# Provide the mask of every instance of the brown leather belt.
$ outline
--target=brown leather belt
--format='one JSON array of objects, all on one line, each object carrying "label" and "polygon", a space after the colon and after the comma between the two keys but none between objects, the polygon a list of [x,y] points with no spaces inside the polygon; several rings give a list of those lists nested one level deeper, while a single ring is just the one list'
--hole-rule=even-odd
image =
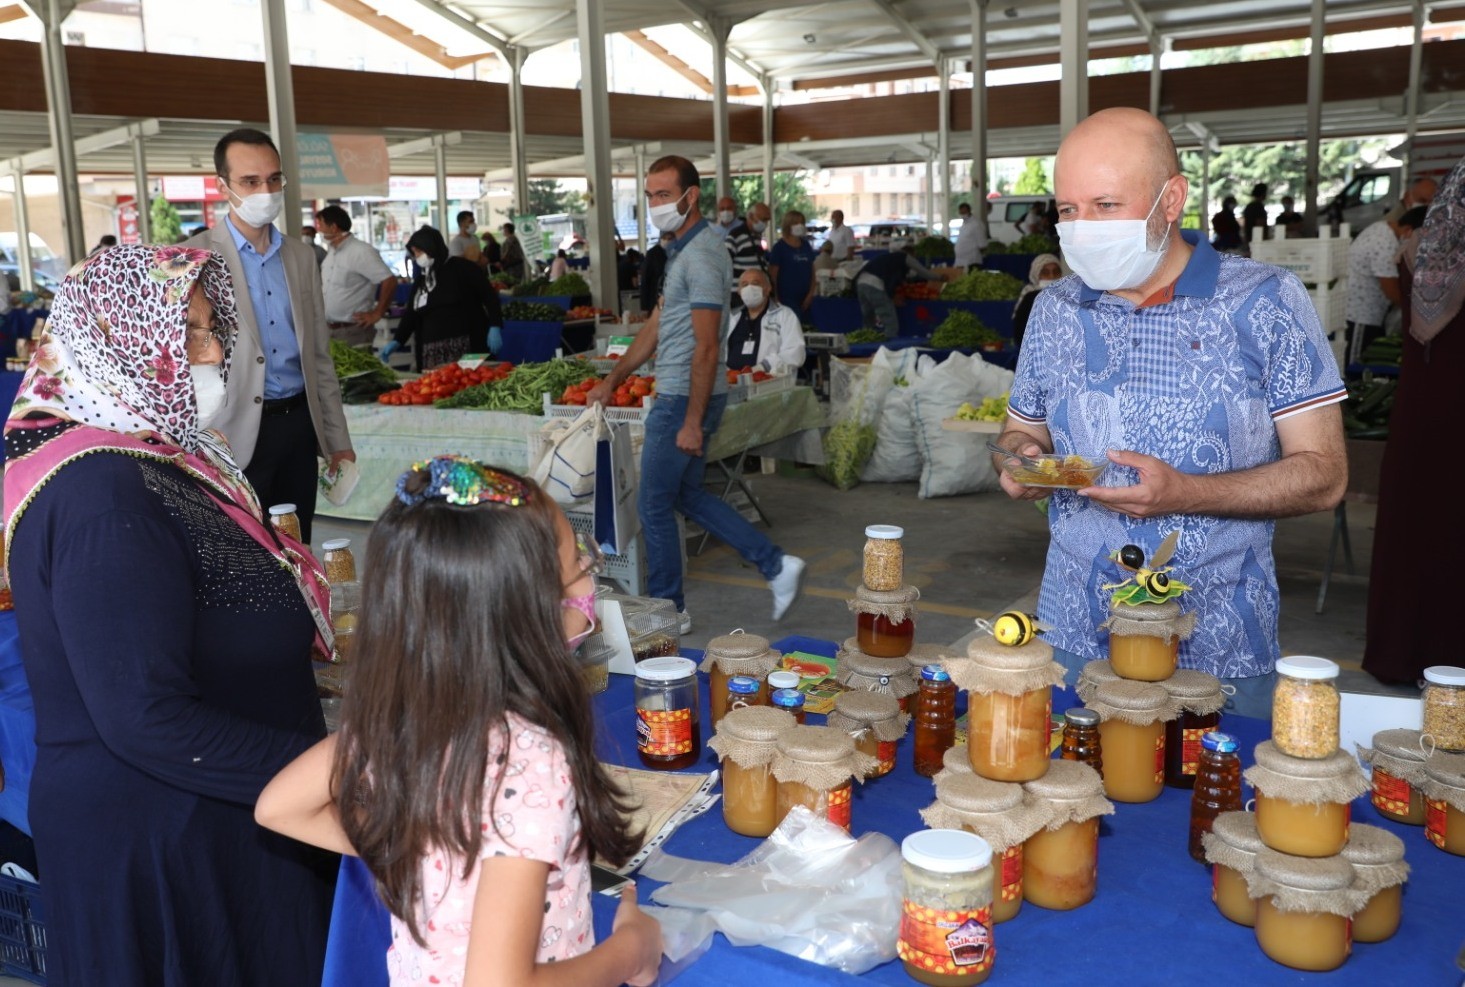
[{"label": "brown leather belt", "polygon": [[295,395],[279,399],[265,399],[262,404],[262,413],[271,416],[287,415],[298,408],[305,407],[308,403],[306,393],[303,391]]}]

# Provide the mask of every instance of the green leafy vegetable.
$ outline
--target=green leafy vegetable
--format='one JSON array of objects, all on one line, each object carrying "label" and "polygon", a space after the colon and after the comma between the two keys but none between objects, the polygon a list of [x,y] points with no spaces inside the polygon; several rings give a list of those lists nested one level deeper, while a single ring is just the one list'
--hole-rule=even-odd
[{"label": "green leafy vegetable", "polygon": [[433,403],[439,408],[529,412],[537,413],[542,410],[544,393],[559,396],[568,387],[588,378],[597,376],[595,370],[585,361],[561,359],[542,363],[527,363],[518,365],[503,379],[473,386]]},{"label": "green leafy vegetable", "polygon": [[884,342],[887,338],[883,331],[872,328],[862,328],[851,332],[846,335],[847,342],[855,344],[878,342]]},{"label": "green leafy vegetable", "polygon": [[573,272],[568,272],[556,280],[543,286],[538,293],[545,296],[582,296],[591,294],[591,288],[582,276]]},{"label": "green leafy vegetable", "polygon": [[858,484],[863,468],[873,452],[876,443],[877,431],[873,425],[860,424],[856,419],[846,419],[835,424],[826,433],[823,440],[825,463],[816,470],[820,476],[840,490],[849,490]]},{"label": "green leafy vegetable", "polygon": [[329,345],[334,368],[338,379],[343,379],[369,375],[391,386],[397,386],[397,377],[394,371],[370,352],[352,347],[337,339],[331,339]]},{"label": "green leafy vegetable", "polygon": [[555,322],[563,322],[565,317],[565,309],[556,304],[535,302],[513,301],[503,306],[503,316],[506,321]]},{"label": "green leafy vegetable", "polygon": [[915,243],[913,251],[916,256],[923,259],[955,257],[955,244],[950,240],[941,236],[929,236]]},{"label": "green leafy vegetable", "polygon": [[931,335],[931,346],[943,348],[974,348],[993,343],[1000,344],[1002,340],[999,334],[987,327],[973,314],[964,310],[957,309],[950,312],[946,318]]},{"label": "green leafy vegetable", "polygon": [[1020,296],[1023,284],[1020,280],[1006,273],[978,269],[944,285],[941,294],[942,300],[989,301],[999,301],[1014,300]]}]

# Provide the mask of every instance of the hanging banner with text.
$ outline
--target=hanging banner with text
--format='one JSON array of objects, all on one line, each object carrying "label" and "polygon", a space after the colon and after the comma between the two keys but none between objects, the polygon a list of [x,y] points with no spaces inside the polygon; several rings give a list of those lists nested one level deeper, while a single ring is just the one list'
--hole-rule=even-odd
[{"label": "hanging banner with text", "polygon": [[298,136],[301,194],[307,198],[341,198],[349,196],[386,196],[389,185],[390,162],[384,136],[364,134],[332,134],[300,132]]}]

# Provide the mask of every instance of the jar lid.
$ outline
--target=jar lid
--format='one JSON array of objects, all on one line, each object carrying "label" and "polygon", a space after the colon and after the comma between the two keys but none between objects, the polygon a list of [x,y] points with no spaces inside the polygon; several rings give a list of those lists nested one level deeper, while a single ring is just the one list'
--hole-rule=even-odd
[{"label": "jar lid", "polygon": [[336,551],[349,548],[350,540],[346,538],[339,538],[326,540],[322,542],[322,549],[327,552]]},{"label": "jar lid", "polygon": [[1426,667],[1423,674],[1425,680],[1430,683],[1458,687],[1465,687],[1465,668],[1441,665]]},{"label": "jar lid", "polygon": [[882,540],[893,540],[902,538],[904,533],[902,527],[890,525],[871,525],[866,527],[865,532],[867,538]]},{"label": "jar lid", "polygon": [[1076,800],[1103,795],[1103,782],[1101,776],[1089,765],[1078,761],[1054,760],[1049,763],[1047,772],[1039,778],[1023,783],[1023,787],[1029,794],[1045,798],[1065,800]]},{"label": "jar lid", "polygon": [[1402,860],[1405,854],[1405,845],[1398,836],[1379,827],[1355,822],[1349,828],[1348,841],[1340,855],[1353,865],[1383,865]]},{"label": "jar lid", "polygon": [[1065,721],[1080,726],[1090,727],[1098,726],[1101,720],[1098,713],[1085,707],[1074,707],[1065,711],[1064,716]]},{"label": "jar lid", "polygon": [[1193,700],[1212,700],[1221,695],[1222,684],[1219,678],[1211,674],[1192,669],[1178,669],[1167,679],[1157,684],[1164,687],[1170,695],[1184,705]]},{"label": "jar lid", "polygon": [[1372,744],[1375,751],[1397,759],[1421,763],[1425,763],[1426,755],[1420,745],[1422,731],[1400,728],[1380,731],[1373,736]]},{"label": "jar lid", "polygon": [[762,636],[738,631],[716,637],[708,642],[706,649],[707,655],[718,658],[741,659],[763,656],[769,649],[769,641]]},{"label": "jar lid", "polygon": [[1324,680],[1335,679],[1340,672],[1337,663],[1325,658],[1306,656],[1290,656],[1279,659],[1274,666],[1278,673],[1294,678],[1310,680]]},{"label": "jar lid", "polygon": [[1234,736],[1225,733],[1212,731],[1204,734],[1201,739],[1202,749],[1219,753],[1235,753],[1238,749],[1238,743]]},{"label": "jar lid", "polygon": [[1211,832],[1220,840],[1233,848],[1254,854],[1265,846],[1259,834],[1253,813],[1238,810],[1220,813],[1214,819]]},{"label": "jar lid", "polygon": [[1153,683],[1120,679],[1113,682],[1102,683],[1095,692],[1095,701],[1117,709],[1138,712],[1160,712],[1170,704],[1170,694],[1163,686]]},{"label": "jar lid", "polygon": [[951,808],[961,812],[976,813],[993,813],[1011,810],[1022,803],[1024,796],[1022,786],[1016,783],[1007,783],[990,780],[975,774],[954,774],[944,777],[937,787],[937,798]]},{"label": "jar lid", "polygon": [[855,742],[848,733],[826,726],[796,725],[783,733],[778,740],[778,750],[789,758],[800,761],[819,763],[833,763],[847,758],[855,752]]},{"label": "jar lid", "polygon": [[696,675],[696,664],[690,659],[678,656],[647,658],[635,665],[635,674],[638,679],[659,682],[668,682]]},{"label": "jar lid", "polygon": [[898,699],[892,695],[859,690],[839,693],[834,700],[834,710],[848,719],[864,723],[876,723],[899,716],[901,712]]},{"label": "jar lid", "polygon": [[1053,650],[1051,645],[1037,637],[1025,644],[1016,646],[1003,645],[989,634],[980,634],[968,643],[966,656],[974,662],[990,670],[1003,671],[1026,671],[1043,669],[1053,661]]},{"label": "jar lid", "polygon": [[971,764],[970,757],[966,745],[957,745],[947,749],[943,754],[943,771],[952,774],[974,774],[974,770]]},{"label": "jar lid", "polygon": [[271,516],[282,516],[296,512],[296,505],[292,503],[283,503],[281,504],[273,505],[269,507],[268,511]]},{"label": "jar lid", "polygon": [[842,669],[863,676],[895,679],[914,680],[915,676],[914,670],[902,659],[883,658],[869,655],[858,649],[856,639],[850,638],[838,660]]},{"label": "jar lid", "polygon": [[769,706],[758,705],[729,709],[717,725],[717,732],[750,742],[769,742],[775,740],[784,732],[794,727],[797,723],[789,712]]},{"label": "jar lid", "polygon": [[873,590],[862,584],[855,589],[855,597],[857,601],[866,603],[882,605],[903,605],[912,603],[919,599],[920,593],[914,585],[905,585],[896,590],[887,591]]},{"label": "jar lid", "polygon": [[795,689],[799,685],[800,677],[797,673],[786,670],[775,670],[767,675],[766,680],[770,688],[775,690],[786,689]]},{"label": "jar lid", "polygon": [[1465,789],[1465,754],[1436,751],[1425,761],[1425,773],[1433,781],[1450,788]]},{"label": "jar lid", "polygon": [[929,664],[940,664],[957,654],[952,648],[929,644],[915,644],[905,657],[907,661],[917,674],[925,666]]},{"label": "jar lid", "polygon": [[1112,663],[1106,659],[1087,662],[1080,671],[1081,678],[1094,687],[1107,682],[1118,681],[1122,678],[1113,669]]},{"label": "jar lid", "polygon": [[759,692],[760,684],[756,679],[746,676],[733,676],[728,681],[728,687],[730,692],[735,692],[741,694],[753,694]]},{"label": "jar lid", "polygon": [[917,831],[906,837],[901,844],[902,857],[906,862],[930,871],[946,874],[959,874],[977,870],[990,865],[992,853],[990,843],[978,836],[961,830],[934,829]]},{"label": "jar lid", "polygon": [[1293,856],[1264,847],[1257,852],[1254,868],[1258,874],[1279,884],[1293,889],[1320,892],[1341,890],[1351,886],[1354,879],[1353,866],[1340,856],[1313,858]]},{"label": "jar lid", "polygon": [[1135,604],[1112,602],[1110,608],[1112,613],[1126,620],[1139,621],[1167,621],[1177,619],[1182,613],[1178,600],[1172,599],[1158,602],[1148,602]]},{"label": "jar lid", "polygon": [[801,709],[805,703],[804,693],[792,688],[775,689],[770,698],[774,707],[784,709]]},{"label": "jar lid", "polygon": [[939,682],[950,682],[950,676],[943,666],[936,664],[928,664],[921,669],[920,678],[926,681]]},{"label": "jar lid", "polygon": [[1277,748],[1272,740],[1259,742],[1254,751],[1255,764],[1259,767],[1287,776],[1305,779],[1330,779],[1344,776],[1359,770],[1356,758],[1340,749],[1325,757],[1316,759],[1301,758],[1288,755]]}]

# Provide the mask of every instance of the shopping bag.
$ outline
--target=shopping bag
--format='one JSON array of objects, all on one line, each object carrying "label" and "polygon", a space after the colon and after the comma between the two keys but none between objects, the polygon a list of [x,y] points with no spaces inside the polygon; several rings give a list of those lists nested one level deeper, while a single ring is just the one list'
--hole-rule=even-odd
[{"label": "shopping bag", "polygon": [[637,497],[639,481],[638,464],[634,461],[629,426],[614,425],[602,419],[597,430],[594,494],[594,536],[602,551],[611,554],[622,554],[629,549],[640,530],[640,521],[637,509]]},{"label": "shopping bag", "polygon": [[326,461],[318,461],[319,474],[318,483],[322,495],[334,506],[343,506],[349,499],[360,481],[360,471],[355,462],[350,460],[342,460],[336,468],[331,469]]},{"label": "shopping bag", "polygon": [[602,409],[597,405],[589,407],[569,424],[552,435],[529,475],[557,502],[567,508],[591,509],[596,481],[596,449],[598,430],[604,423]]}]

